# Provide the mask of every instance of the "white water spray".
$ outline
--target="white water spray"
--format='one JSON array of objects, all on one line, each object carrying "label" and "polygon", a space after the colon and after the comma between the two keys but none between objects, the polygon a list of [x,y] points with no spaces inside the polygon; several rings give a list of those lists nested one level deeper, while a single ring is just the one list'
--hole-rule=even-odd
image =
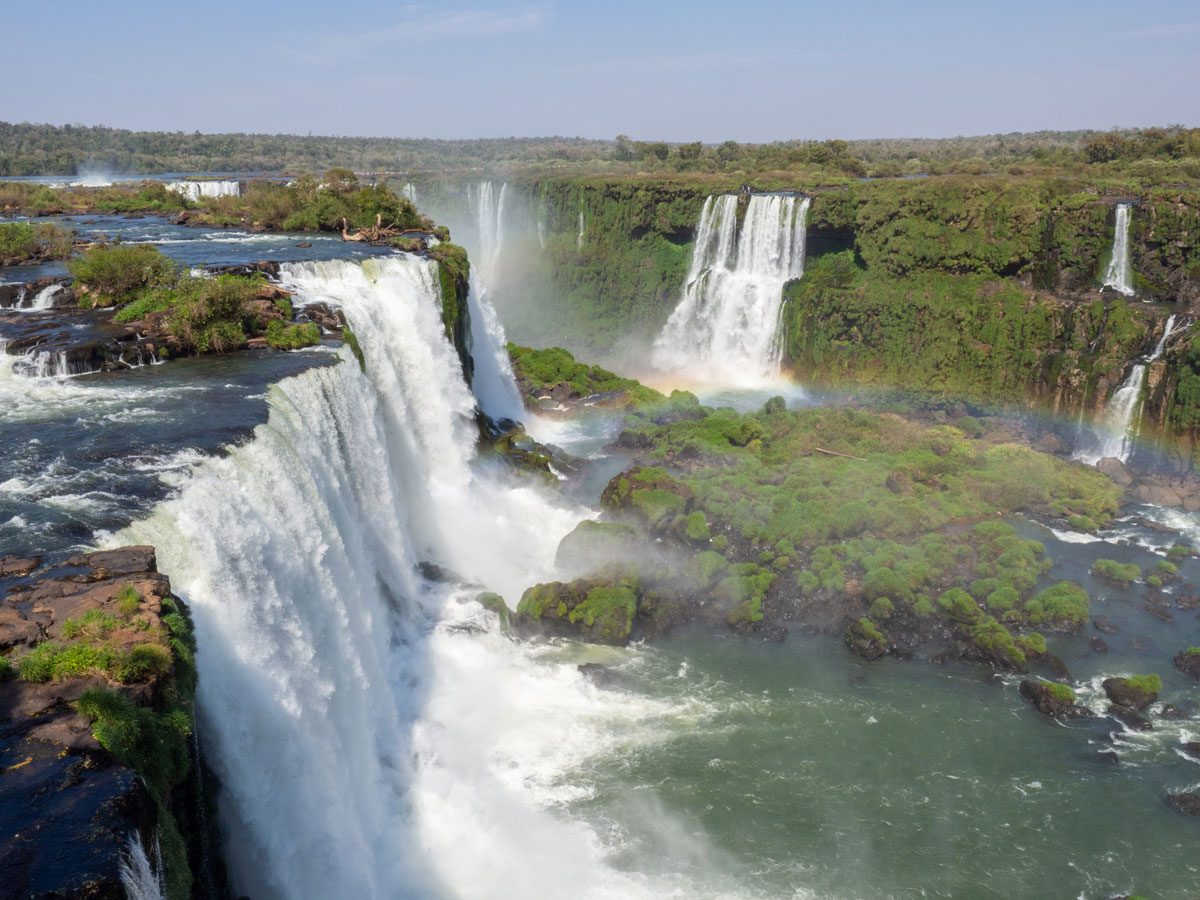
[{"label": "white water spray", "polygon": [[1135,292],[1131,280],[1131,259],[1128,238],[1130,219],[1130,204],[1122,203],[1117,206],[1111,257],[1103,281],[1103,287],[1111,287],[1126,296],[1133,296]]},{"label": "white water spray", "polygon": [[578,225],[577,246],[577,250],[581,252],[585,233],[585,223],[583,210],[579,211]]},{"label": "white water spray", "polygon": [[[523,587],[551,575],[556,543],[583,513],[550,505],[535,489],[501,486],[473,467],[472,400],[442,325],[432,263],[406,256],[365,262],[286,265],[281,275],[301,303],[336,297],[346,312],[366,356],[366,375],[346,353],[341,365],[311,369],[270,389],[270,417],[251,442],[204,462],[179,482],[179,494],[112,542],[149,541],[193,612],[200,646],[198,712],[224,794],[220,806],[237,891],[259,898],[399,897],[520,898],[663,896],[663,891],[607,868],[598,837],[582,823],[561,821],[545,809],[556,799],[532,789],[602,749],[611,717],[662,716],[662,705],[605,694],[602,714],[591,702],[596,695],[568,661],[537,661],[535,647],[513,646],[500,635],[491,616],[446,586],[426,584],[413,569],[422,560],[437,562],[466,581],[499,590],[513,603]],[[553,715],[535,729],[532,712],[554,697]]]},{"label": "white water spray", "polygon": [[1148,365],[1162,356],[1168,339],[1173,332],[1176,317],[1172,313],[1165,323],[1163,333],[1149,357],[1133,366],[1128,377],[1111,397],[1103,417],[1090,441],[1074,452],[1073,458],[1093,465],[1103,458],[1116,458],[1126,463],[1132,453],[1139,429],[1142,400],[1142,389]]},{"label": "white water spray", "polygon": [[778,337],[784,282],[803,275],[805,248],[805,222],[810,200],[788,196],[762,195],[750,198],[741,232],[737,234],[737,195],[723,195],[706,198],[698,227],[693,259],[681,300],[654,345],[652,362],[660,370],[682,373],[700,380],[739,384],[761,382],[778,374],[783,351]]},{"label": "white water spray", "polygon": [[147,854],[138,834],[134,831],[128,838],[126,855],[121,863],[119,871],[120,879],[124,888],[127,900],[163,900],[165,893],[163,882],[159,843],[156,836],[152,854]]}]

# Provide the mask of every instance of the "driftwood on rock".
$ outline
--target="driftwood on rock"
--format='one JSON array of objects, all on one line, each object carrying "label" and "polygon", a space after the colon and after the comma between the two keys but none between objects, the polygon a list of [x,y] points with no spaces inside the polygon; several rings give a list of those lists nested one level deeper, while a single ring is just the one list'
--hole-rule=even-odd
[{"label": "driftwood on rock", "polygon": [[831,456],[854,460],[857,461],[868,462],[865,458],[850,455],[833,451],[818,447],[814,447],[813,449],[818,452]]},{"label": "driftwood on rock", "polygon": [[347,219],[342,217],[342,241],[374,243],[388,243],[394,238],[413,233],[425,233],[420,229],[401,229],[393,225],[387,226],[382,226],[382,215],[377,213],[377,220],[375,225],[365,229],[361,229],[353,233],[349,232]]}]

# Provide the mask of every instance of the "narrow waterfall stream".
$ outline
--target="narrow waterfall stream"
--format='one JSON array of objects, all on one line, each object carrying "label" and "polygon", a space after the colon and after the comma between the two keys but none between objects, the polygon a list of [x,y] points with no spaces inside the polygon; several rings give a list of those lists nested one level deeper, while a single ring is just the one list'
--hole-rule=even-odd
[{"label": "narrow waterfall stream", "polygon": [[1113,457],[1126,463],[1134,449],[1142,405],[1142,389],[1148,365],[1161,357],[1167,341],[1173,332],[1176,316],[1172,313],[1165,323],[1163,333],[1151,354],[1143,360],[1133,365],[1127,378],[1111,397],[1100,422],[1093,426],[1091,435],[1086,435],[1072,457],[1092,465],[1101,459]]},{"label": "narrow waterfall stream", "polygon": [[1135,292],[1132,284],[1131,257],[1128,237],[1130,222],[1130,204],[1122,203],[1116,207],[1114,234],[1110,260],[1101,286],[1113,288],[1125,296],[1133,296]]}]

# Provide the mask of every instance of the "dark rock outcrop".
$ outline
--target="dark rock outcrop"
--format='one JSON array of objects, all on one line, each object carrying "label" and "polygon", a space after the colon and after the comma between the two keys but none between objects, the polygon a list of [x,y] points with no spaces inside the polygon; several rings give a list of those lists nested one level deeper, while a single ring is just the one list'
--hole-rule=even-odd
[{"label": "dark rock outcrop", "polygon": [[1019,687],[1020,694],[1032,704],[1043,715],[1054,718],[1063,717],[1084,717],[1093,715],[1088,708],[1077,704],[1074,691],[1065,685],[1029,680],[1021,680]]}]

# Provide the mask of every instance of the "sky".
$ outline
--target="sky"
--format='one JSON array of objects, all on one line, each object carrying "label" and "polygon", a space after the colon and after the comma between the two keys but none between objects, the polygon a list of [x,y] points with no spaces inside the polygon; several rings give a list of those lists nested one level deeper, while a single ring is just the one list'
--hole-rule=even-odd
[{"label": "sky", "polygon": [[1200,124],[1200,3],[1195,0],[1090,0],[985,0],[870,2],[737,0],[544,2],[523,3],[252,0],[191,3],[133,0],[0,0],[8,88],[0,96],[0,121],[100,125],[141,130],[322,134],[449,138],[553,135],[704,142],[887,137],[932,137],[1042,130]]}]

